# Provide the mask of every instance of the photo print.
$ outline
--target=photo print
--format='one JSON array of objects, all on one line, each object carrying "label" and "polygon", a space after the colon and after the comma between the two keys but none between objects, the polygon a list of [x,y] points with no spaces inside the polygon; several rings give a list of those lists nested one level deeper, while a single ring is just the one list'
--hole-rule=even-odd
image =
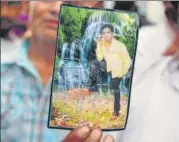
[{"label": "photo print", "polygon": [[59,23],[57,39],[57,46],[55,59],[51,94],[49,118],[48,126],[51,128],[68,129],[72,129],[79,126],[88,125],[91,127],[99,127],[103,130],[121,130],[125,129],[129,112],[130,96],[133,72],[137,42],[138,24],[139,19],[137,14],[132,12],[107,10],[105,9],[98,9],[66,5],[62,5],[59,18]]}]

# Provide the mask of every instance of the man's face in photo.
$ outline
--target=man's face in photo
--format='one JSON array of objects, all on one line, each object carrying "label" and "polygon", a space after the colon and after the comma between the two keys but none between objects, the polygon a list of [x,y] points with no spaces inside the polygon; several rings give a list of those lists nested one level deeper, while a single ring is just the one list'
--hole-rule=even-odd
[{"label": "man's face in photo", "polygon": [[108,28],[104,28],[102,34],[102,36],[105,41],[110,41],[108,42],[112,41],[113,35],[112,31]]}]

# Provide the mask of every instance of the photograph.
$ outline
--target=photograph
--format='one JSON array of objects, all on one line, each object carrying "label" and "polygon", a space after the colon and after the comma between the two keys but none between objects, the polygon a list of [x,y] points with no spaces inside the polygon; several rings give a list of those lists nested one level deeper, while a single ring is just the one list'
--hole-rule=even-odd
[{"label": "photograph", "polygon": [[60,10],[58,31],[57,32],[57,41],[52,82],[49,117],[48,125],[50,128],[71,129],[81,126],[87,125],[92,128],[100,128],[103,130],[122,130],[126,128],[130,104],[130,98],[134,64],[137,44],[138,28],[139,22],[138,14],[134,12],[118,11],[103,9],[98,9],[66,5],[62,5]]}]

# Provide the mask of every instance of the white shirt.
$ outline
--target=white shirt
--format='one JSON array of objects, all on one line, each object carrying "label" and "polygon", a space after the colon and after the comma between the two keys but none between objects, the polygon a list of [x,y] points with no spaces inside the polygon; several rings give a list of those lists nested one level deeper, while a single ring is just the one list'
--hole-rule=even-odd
[{"label": "white shirt", "polygon": [[[122,142],[178,142],[179,140],[179,133],[178,135],[179,129],[179,90],[179,71],[172,74],[175,75],[175,86],[170,81],[171,76],[168,70],[166,65],[168,65],[170,59],[162,59],[157,65],[152,67],[143,75],[143,79],[141,80],[133,91],[131,98],[131,106],[127,128],[123,133],[123,136],[120,138]],[[178,85],[177,89],[174,87]]]},{"label": "white shirt", "polygon": [[130,109],[129,114],[128,122],[126,130],[121,132],[117,132],[107,133],[113,135],[116,139],[117,142],[179,142],[179,68],[178,70],[179,62],[179,56],[174,59],[170,57],[163,57],[162,54],[167,48],[170,44],[173,37],[171,31],[167,30],[166,25],[159,25],[157,26],[146,27],[139,32],[138,48],[137,51],[136,62],[134,75],[132,88]]},{"label": "white shirt", "polygon": [[15,57],[17,54],[17,50],[19,47],[21,43],[21,40],[18,39],[14,41],[12,41],[1,38],[1,63],[5,62],[9,62],[13,61]]}]

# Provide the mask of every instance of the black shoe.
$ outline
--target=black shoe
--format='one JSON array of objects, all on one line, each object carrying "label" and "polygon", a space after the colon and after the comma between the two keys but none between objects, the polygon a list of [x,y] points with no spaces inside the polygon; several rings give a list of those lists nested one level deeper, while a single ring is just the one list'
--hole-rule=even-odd
[{"label": "black shoe", "polygon": [[114,111],[113,114],[115,116],[119,116],[120,115],[119,111]]},{"label": "black shoe", "polygon": [[118,118],[120,114],[119,111],[114,111],[112,115],[112,119],[111,117],[112,120],[117,119],[117,116]]}]

